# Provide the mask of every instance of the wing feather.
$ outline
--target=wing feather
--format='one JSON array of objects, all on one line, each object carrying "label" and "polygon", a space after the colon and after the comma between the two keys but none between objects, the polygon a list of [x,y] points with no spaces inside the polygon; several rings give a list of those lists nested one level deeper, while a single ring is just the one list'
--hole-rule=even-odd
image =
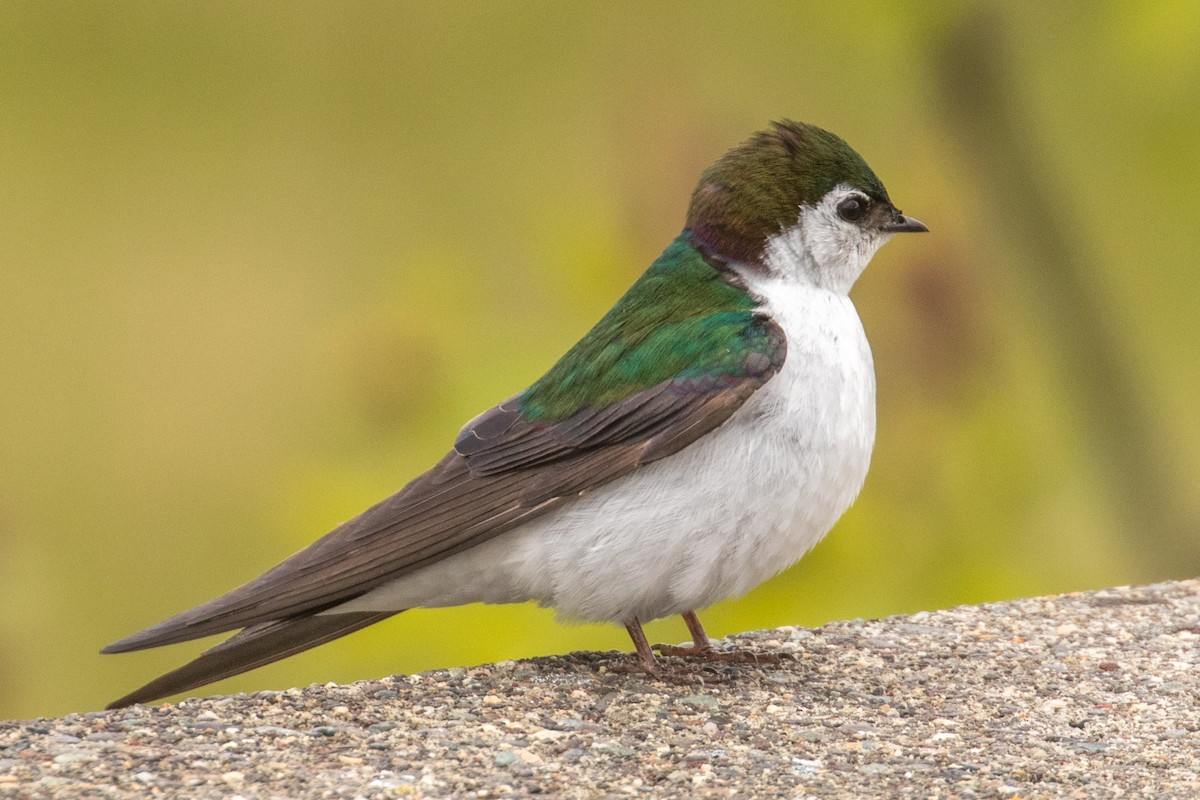
[{"label": "wing feather", "polygon": [[137,650],[318,613],[422,567],[487,540],[644,465],[677,452],[724,423],[783,363],[787,347],[782,333],[771,320],[759,319],[770,347],[747,352],[739,369],[719,376],[669,379],[600,409],[585,408],[553,425],[522,418],[517,399],[509,399],[467,424],[452,450],[435,466],[402,489],[243,586],[105,648],[104,653]]},{"label": "wing feather", "polygon": [[249,627],[212,648],[186,664],[159,677],[108,705],[107,709],[116,709],[185,691],[271,663],[348,634],[392,616],[392,612],[361,612],[323,616],[309,616],[276,620]]}]

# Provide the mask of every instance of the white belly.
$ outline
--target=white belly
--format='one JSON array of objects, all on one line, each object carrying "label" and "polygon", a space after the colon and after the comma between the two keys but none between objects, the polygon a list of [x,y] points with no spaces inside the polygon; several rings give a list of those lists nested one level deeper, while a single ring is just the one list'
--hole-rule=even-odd
[{"label": "white belly", "polygon": [[700,608],[727,597],[740,595],[794,563],[825,535],[858,494],[867,473],[875,433],[874,376],[870,351],[856,311],[848,297],[812,287],[773,287],[771,309],[789,337],[784,367],[723,426],[679,453],[615,481],[517,529],[383,586],[331,611],[384,610],[445,606],[474,602],[503,603],[532,600],[557,609],[565,617],[588,621],[644,621]]}]

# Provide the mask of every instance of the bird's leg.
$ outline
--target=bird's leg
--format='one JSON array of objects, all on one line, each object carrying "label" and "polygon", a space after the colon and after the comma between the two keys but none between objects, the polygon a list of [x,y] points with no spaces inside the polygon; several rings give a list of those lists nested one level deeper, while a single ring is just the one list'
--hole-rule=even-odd
[{"label": "bird's leg", "polygon": [[683,612],[682,616],[687,626],[693,642],[691,647],[660,644],[654,646],[662,655],[671,656],[691,656],[710,657],[717,654],[694,610]]},{"label": "bird's leg", "polygon": [[778,663],[779,655],[768,653],[756,653],[742,650],[720,651],[713,646],[694,610],[690,610],[682,614],[694,644],[690,647],[655,644],[654,649],[664,656],[674,656],[695,657],[709,660],[751,663]]},{"label": "bird's leg", "polygon": [[634,618],[632,622],[625,626],[635,646],[640,661],[645,671],[652,675],[659,675],[661,671],[647,638],[638,619]]},{"label": "bird's leg", "polygon": [[689,610],[682,615],[693,641],[693,649],[695,653],[710,653],[715,651],[697,615],[694,610]]}]

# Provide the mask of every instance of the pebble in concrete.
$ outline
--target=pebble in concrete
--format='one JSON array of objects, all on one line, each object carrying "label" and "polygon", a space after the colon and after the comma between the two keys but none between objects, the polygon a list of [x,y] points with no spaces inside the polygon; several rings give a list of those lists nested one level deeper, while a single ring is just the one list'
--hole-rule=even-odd
[{"label": "pebble in concrete", "polygon": [[176,704],[0,723],[0,799],[101,797],[506,798],[553,794],[560,797],[962,797],[995,798],[1200,797],[1200,687],[1196,680],[1200,626],[1200,582],[1192,581],[974,606],[875,621],[834,623],[815,630],[784,628],[730,637],[723,645],[783,656],[778,663],[700,663],[664,658],[664,678],[637,673],[626,653],[583,653],[289,691],[189,700]]}]

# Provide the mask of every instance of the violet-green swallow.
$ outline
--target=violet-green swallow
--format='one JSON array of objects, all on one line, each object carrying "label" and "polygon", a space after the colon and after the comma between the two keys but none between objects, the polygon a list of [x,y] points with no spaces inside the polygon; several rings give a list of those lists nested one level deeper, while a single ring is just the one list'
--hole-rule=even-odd
[{"label": "violet-green swallow", "polygon": [[104,648],[106,654],[139,650],[241,629],[194,660],[114,702],[110,708],[161,698],[265,665],[416,607],[536,601],[571,619],[625,624],[645,669],[656,672],[656,661],[640,623],[682,613],[698,656],[714,652],[694,611],[747,591],[795,562],[826,534],[859,493],[868,469],[875,433],[875,382],[871,352],[849,291],[878,248],[897,233],[927,231],[924,224],[899,212],[875,173],[842,138],[809,124],[784,121],[752,136],[705,170],[692,196],[684,230],[603,318],[531,387],[466,423],[446,457],[397,492],[240,588]]}]

